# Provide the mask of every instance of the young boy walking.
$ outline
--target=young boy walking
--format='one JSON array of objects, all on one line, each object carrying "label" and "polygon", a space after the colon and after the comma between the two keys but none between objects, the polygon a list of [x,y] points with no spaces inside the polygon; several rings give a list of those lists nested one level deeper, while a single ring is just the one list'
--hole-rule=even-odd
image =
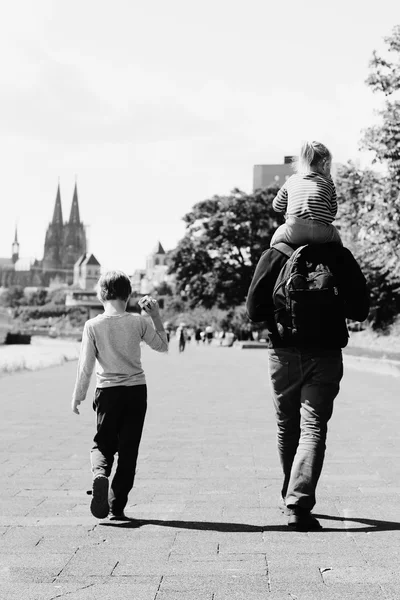
[{"label": "young boy walking", "polygon": [[[141,363],[140,341],[144,341],[154,350],[165,353],[168,349],[167,336],[160,318],[158,304],[153,298],[146,296],[140,301],[140,305],[151,318],[154,326],[143,316],[126,312],[126,307],[132,291],[130,279],[125,273],[118,271],[109,271],[98,281],[97,294],[104,307],[103,313],[85,323],[72,404],[73,413],[79,414],[78,406],[85,399],[95,364],[97,384],[92,408],[97,412],[97,431],[91,453],[91,462],[93,477],[91,512],[96,518],[127,519],[124,512],[134,481],[138,453],[147,406],[147,390],[145,376]],[[109,489],[109,479],[116,452],[118,456],[117,467]]]}]

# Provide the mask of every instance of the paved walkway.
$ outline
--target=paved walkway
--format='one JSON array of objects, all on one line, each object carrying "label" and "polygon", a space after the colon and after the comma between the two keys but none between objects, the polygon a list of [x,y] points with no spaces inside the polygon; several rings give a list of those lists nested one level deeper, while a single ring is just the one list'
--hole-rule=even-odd
[{"label": "paved walkway", "polygon": [[149,383],[149,405],[136,482],[127,511],[137,522],[121,523],[94,520],[89,511],[91,479],[88,460],[95,419],[89,399],[83,406],[79,417],[70,412],[70,396],[75,374],[76,362],[32,373],[25,372],[0,378],[1,423],[0,427],[0,600],[129,600],[231,600],[400,599],[400,445],[398,433],[400,419],[399,378],[348,368],[330,427],[325,470],[320,483],[316,511],[324,527],[321,532],[305,533],[289,531],[277,506],[281,477],[275,445],[275,423],[267,382],[266,353],[217,347],[195,347],[192,342],[181,356],[173,344],[168,356],[145,350],[143,356]]}]

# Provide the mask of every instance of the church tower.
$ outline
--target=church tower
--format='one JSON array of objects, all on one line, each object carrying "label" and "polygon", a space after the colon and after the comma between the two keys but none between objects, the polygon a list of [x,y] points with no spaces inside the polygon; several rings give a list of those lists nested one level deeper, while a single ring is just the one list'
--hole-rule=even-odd
[{"label": "church tower", "polygon": [[77,184],[75,182],[75,185],[69,220],[64,226],[63,239],[62,265],[63,269],[71,272],[68,274],[67,283],[72,283],[74,266],[79,257],[86,252],[86,237],[84,225],[80,218],[78,199]]},{"label": "church tower", "polygon": [[158,242],[153,252],[147,257],[146,264],[146,271],[153,271],[156,267],[161,266],[165,266],[167,259],[167,255],[161,243]]},{"label": "church tower", "polygon": [[161,243],[159,241],[153,252],[147,257],[146,266],[144,286],[147,285],[148,289],[145,293],[149,293],[153,289],[158,287],[162,283],[168,281],[168,257]]},{"label": "church tower", "polygon": [[55,275],[57,270],[61,268],[62,261],[63,231],[64,228],[60,192],[60,186],[58,186],[52,222],[49,225],[46,232],[44,249],[44,253],[42,265],[43,272],[50,272]]},{"label": "church tower", "polygon": [[12,244],[12,261],[14,265],[18,260],[19,258],[19,245],[17,231],[17,225],[15,228],[15,236],[14,241]]}]

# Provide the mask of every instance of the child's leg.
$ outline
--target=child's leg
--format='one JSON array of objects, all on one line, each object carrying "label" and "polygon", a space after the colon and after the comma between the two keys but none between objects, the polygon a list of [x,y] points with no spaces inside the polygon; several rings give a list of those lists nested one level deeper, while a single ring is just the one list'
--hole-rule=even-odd
[{"label": "child's leg", "polygon": [[286,222],[278,227],[273,236],[270,243],[270,247],[271,247],[281,242],[287,242],[287,229]]},{"label": "child's leg", "polygon": [[271,241],[271,247],[279,242],[283,242],[296,245],[302,245],[312,243],[313,229],[313,225],[312,221],[292,216],[288,216],[286,222],[277,229]]},{"label": "child's leg", "polygon": [[118,434],[119,438],[118,445],[118,462],[116,471],[112,481],[109,496],[110,508],[112,513],[116,515],[122,514],[127,503],[128,499],[128,495],[133,486],[136,468],[139,447],[141,439],[147,406],[147,389],[146,385],[133,386],[125,387],[124,397],[124,410],[121,416],[121,420]]},{"label": "child's leg", "polygon": [[107,517],[109,513],[109,477],[113,463],[115,453],[117,449],[118,435],[118,425],[120,418],[121,407],[120,386],[101,389],[97,387],[93,407],[97,413],[97,432],[94,438],[94,445],[91,452],[91,459],[93,476],[92,493],[92,497],[90,509],[94,517],[101,519]]},{"label": "child's leg", "polygon": [[118,424],[121,407],[121,401],[120,394],[121,386],[116,387],[104,388],[96,388],[95,396],[93,407],[97,414],[97,432],[94,438],[94,444],[91,451],[91,463],[93,476],[102,475],[109,477],[112,467],[114,459],[114,455],[117,450],[118,442]]},{"label": "child's leg", "polygon": [[335,226],[322,223],[315,221],[315,224],[313,228],[313,243],[328,243],[333,242],[338,243],[343,246],[342,241],[339,233]]}]

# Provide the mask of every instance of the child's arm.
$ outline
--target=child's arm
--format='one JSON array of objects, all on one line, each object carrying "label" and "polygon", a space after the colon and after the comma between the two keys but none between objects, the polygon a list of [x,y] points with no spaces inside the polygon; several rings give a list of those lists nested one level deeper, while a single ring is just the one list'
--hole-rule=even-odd
[{"label": "child's arm", "polygon": [[156,300],[150,297],[146,297],[146,301],[142,307],[151,318],[153,322],[154,328],[149,325],[145,320],[144,323],[144,330],[142,334],[142,339],[153,349],[160,352],[168,352],[168,342],[167,335],[160,317],[158,304]]},{"label": "child's arm", "polygon": [[86,323],[82,335],[82,340],[78,365],[76,382],[74,388],[72,402],[71,406],[74,413],[79,414],[78,406],[85,399],[94,367],[96,358],[96,349],[94,341]]},{"label": "child's arm", "polygon": [[338,207],[337,202],[337,197],[335,185],[332,180],[332,187],[331,202],[331,206],[332,216],[335,217],[336,217]]},{"label": "child's arm", "polygon": [[288,200],[288,192],[285,183],[280,190],[278,192],[272,203],[272,205],[273,209],[277,212],[286,212],[287,208]]}]

